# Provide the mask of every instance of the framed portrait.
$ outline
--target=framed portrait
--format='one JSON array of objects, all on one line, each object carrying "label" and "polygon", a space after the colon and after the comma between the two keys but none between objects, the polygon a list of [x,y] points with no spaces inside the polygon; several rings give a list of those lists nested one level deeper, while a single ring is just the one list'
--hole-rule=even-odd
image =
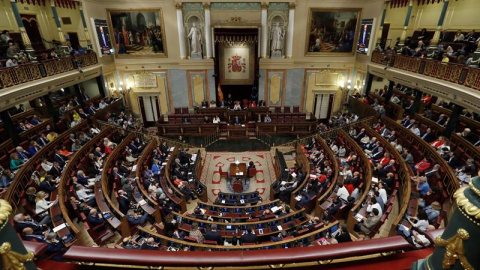
[{"label": "framed portrait", "polygon": [[354,54],[356,49],[358,35],[358,31],[361,9],[330,9],[310,8],[307,25],[306,42],[305,48],[306,56],[339,56],[347,54]]},{"label": "framed portrait", "polygon": [[110,31],[111,43],[114,49],[115,56],[121,58],[144,57],[167,57],[167,52],[164,23],[163,18],[162,9],[107,9],[107,15]]},{"label": "framed portrait", "polygon": [[359,32],[358,35],[359,35],[357,45],[357,53],[365,54],[368,55],[370,51],[371,43],[373,39],[371,35],[372,35],[372,32],[374,23],[374,19],[373,18],[371,19],[362,19]]}]

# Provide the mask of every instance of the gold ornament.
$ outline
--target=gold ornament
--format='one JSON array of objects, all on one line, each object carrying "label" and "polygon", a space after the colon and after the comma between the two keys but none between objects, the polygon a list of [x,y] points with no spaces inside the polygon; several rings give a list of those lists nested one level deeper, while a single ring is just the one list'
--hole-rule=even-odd
[{"label": "gold ornament", "polygon": [[24,270],[26,269],[23,263],[23,262],[32,261],[34,257],[34,253],[30,251],[29,250],[25,256],[21,254],[11,250],[11,244],[8,242],[4,242],[0,247],[0,253],[2,258],[3,270]]},{"label": "gold ornament", "polygon": [[446,248],[443,261],[442,262],[442,266],[444,269],[448,269],[452,267],[455,263],[458,258],[463,268],[467,270],[475,270],[469,263],[466,258],[465,253],[463,242],[464,241],[469,239],[469,233],[464,229],[461,228],[457,230],[457,234],[452,237],[448,239],[443,239],[439,235],[435,240],[435,245]]},{"label": "gold ornament", "polygon": [[0,199],[0,230],[8,223],[8,219],[12,211],[12,207],[11,206],[6,200]]},{"label": "gold ornament", "polygon": [[[469,215],[475,219],[479,220],[480,218],[480,208],[476,206],[472,203],[469,200],[465,195],[464,192],[467,187],[463,187],[459,189],[454,193],[454,197],[459,208],[466,212]],[[469,183],[473,182],[472,181],[471,179]]]}]

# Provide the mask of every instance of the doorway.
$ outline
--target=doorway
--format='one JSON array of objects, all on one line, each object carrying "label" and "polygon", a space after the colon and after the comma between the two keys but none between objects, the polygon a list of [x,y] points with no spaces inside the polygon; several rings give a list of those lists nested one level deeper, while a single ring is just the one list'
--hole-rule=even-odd
[{"label": "doorway", "polygon": [[382,49],[385,49],[386,47],[391,45],[391,40],[389,41],[387,45],[387,41],[390,25],[389,23],[384,23],[382,30],[380,41],[380,42]]},{"label": "doorway", "polygon": [[333,103],[334,95],[332,94],[317,94],[315,95],[314,104],[314,109],[313,113],[317,119],[321,120],[324,119],[330,119]]},{"label": "doorway", "polygon": [[78,35],[76,32],[69,32],[67,33],[69,37],[69,41],[73,49],[78,50],[80,46]]},{"label": "doorway", "polygon": [[138,99],[140,109],[142,118],[144,125],[144,127],[150,127],[155,125],[156,123],[160,118],[160,108],[159,103],[158,96],[139,96]]},{"label": "doorway", "polygon": [[39,27],[38,21],[36,15],[21,14],[21,19],[31,43],[32,48],[36,51],[43,51],[46,49],[44,44],[43,41]]}]

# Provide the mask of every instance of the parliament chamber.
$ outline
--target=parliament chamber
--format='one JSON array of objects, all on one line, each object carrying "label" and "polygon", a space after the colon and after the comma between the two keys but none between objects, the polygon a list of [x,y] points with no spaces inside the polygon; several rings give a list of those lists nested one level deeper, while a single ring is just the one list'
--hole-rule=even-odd
[{"label": "parliament chamber", "polygon": [[0,0],[0,268],[5,269],[368,269],[479,269],[480,207],[480,9],[476,0],[279,0],[275,1],[179,0]]}]

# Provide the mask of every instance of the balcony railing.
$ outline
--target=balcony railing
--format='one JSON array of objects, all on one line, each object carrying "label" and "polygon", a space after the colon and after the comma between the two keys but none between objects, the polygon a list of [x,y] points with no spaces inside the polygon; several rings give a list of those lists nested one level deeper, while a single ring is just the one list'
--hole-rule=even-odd
[{"label": "balcony railing", "polygon": [[380,52],[373,52],[371,62],[383,65],[388,65],[392,67],[424,75],[446,81],[451,82],[478,90],[480,90],[480,69],[466,66],[461,64],[451,63],[445,63],[438,61],[395,54],[388,54]]},{"label": "balcony railing", "polygon": [[0,89],[2,89],[18,85],[47,77],[71,71],[80,67],[85,67],[97,64],[98,62],[96,54],[92,52],[86,54],[69,57],[71,56],[58,59],[52,59],[39,62],[25,64],[14,67],[0,69]]}]

